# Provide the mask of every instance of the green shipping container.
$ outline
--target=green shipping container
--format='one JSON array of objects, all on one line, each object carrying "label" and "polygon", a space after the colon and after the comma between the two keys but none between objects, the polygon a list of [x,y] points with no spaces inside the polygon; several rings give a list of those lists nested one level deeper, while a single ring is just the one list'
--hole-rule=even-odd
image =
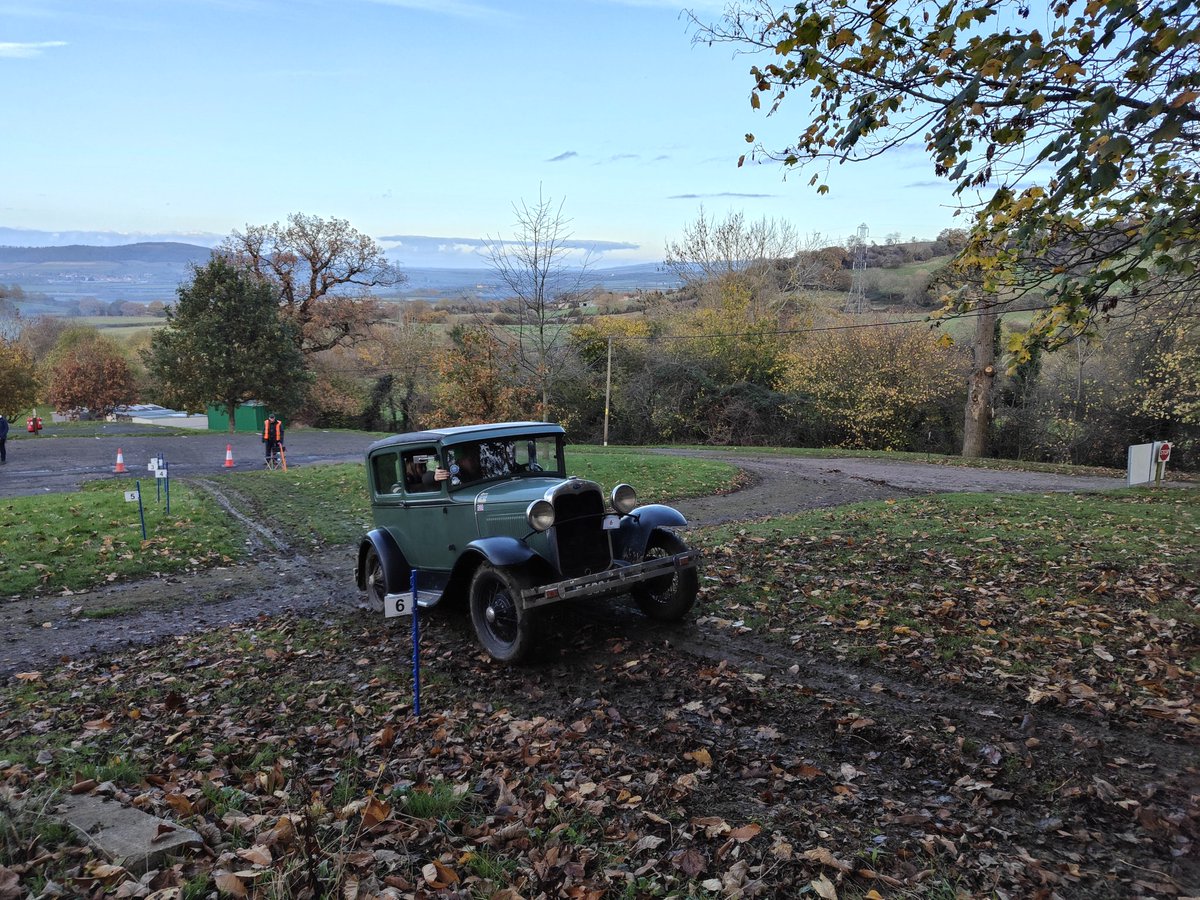
[{"label": "green shipping container", "polygon": [[[234,417],[234,424],[236,432],[262,433],[268,413],[265,405],[260,401],[248,401],[237,406]],[[225,405],[208,404],[207,408],[208,430],[224,432],[229,432],[229,421]]]}]

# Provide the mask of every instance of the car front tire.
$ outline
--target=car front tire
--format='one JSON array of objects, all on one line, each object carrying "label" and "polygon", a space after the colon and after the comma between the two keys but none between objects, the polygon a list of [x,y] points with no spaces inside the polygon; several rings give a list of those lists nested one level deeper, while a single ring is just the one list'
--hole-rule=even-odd
[{"label": "car front tire", "polygon": [[527,657],[534,644],[534,617],[531,612],[523,609],[520,603],[521,592],[528,586],[525,579],[506,569],[483,563],[476,572],[470,585],[469,600],[471,620],[479,641],[491,656],[500,662],[515,663]]},{"label": "car front tire", "polygon": [[[641,583],[632,587],[630,593],[646,616],[661,621],[678,621],[688,613],[694,604],[699,588],[698,570],[694,567],[688,567]],[[688,546],[675,533],[662,529],[657,529],[651,533],[643,559],[648,560],[670,556],[686,551]]]},{"label": "car front tire", "polygon": [[368,550],[364,561],[365,583],[368,607],[372,612],[382,614],[385,609],[384,597],[388,593],[385,572],[381,557],[375,547],[371,546]]}]

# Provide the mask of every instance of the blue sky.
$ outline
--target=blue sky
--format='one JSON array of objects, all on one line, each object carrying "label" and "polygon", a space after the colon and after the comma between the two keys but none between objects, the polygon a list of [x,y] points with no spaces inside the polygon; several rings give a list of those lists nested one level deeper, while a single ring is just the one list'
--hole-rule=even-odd
[{"label": "blue sky", "polygon": [[[934,180],[930,164],[917,149],[837,170],[823,198],[807,185],[808,178],[773,164],[736,166],[748,130],[779,143],[800,129],[800,107],[785,107],[771,119],[749,107],[749,59],[724,46],[695,45],[681,4],[654,0],[107,0],[0,0],[0,105],[6,117],[0,181],[0,227],[57,231],[224,235],[248,225],[282,221],[290,211],[343,218],[391,248],[402,263],[430,265],[429,247],[443,247],[435,261],[447,265],[478,263],[469,242],[514,235],[513,203],[543,195],[562,202],[575,239],[600,242],[599,265],[657,261],[701,209],[781,219],[840,243],[863,222],[880,242],[887,233],[928,238],[957,223],[948,186]],[[700,18],[716,18],[720,3],[691,4]],[[400,243],[398,235],[444,240]]]}]

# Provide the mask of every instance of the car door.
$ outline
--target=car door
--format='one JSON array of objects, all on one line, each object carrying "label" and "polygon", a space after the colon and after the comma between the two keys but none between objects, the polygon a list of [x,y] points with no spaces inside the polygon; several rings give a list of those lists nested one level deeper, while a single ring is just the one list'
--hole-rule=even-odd
[{"label": "car door", "polygon": [[403,537],[401,548],[412,566],[432,576],[420,579],[420,588],[436,589],[445,582],[444,576],[452,569],[458,554],[450,533],[449,510],[450,504],[445,483],[434,480],[433,473],[439,464],[437,448],[433,446],[405,448],[399,462],[401,471],[405,476],[400,494],[401,504],[398,519]]}]

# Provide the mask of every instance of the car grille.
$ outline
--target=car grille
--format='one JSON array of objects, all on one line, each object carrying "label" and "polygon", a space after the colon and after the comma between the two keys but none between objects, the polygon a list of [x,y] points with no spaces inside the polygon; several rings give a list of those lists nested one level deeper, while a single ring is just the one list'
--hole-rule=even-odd
[{"label": "car grille", "polygon": [[604,506],[599,491],[585,490],[578,492],[563,492],[554,498],[555,512],[555,530],[561,575],[568,578],[606,570],[611,564],[611,554],[608,538],[603,529]]}]

